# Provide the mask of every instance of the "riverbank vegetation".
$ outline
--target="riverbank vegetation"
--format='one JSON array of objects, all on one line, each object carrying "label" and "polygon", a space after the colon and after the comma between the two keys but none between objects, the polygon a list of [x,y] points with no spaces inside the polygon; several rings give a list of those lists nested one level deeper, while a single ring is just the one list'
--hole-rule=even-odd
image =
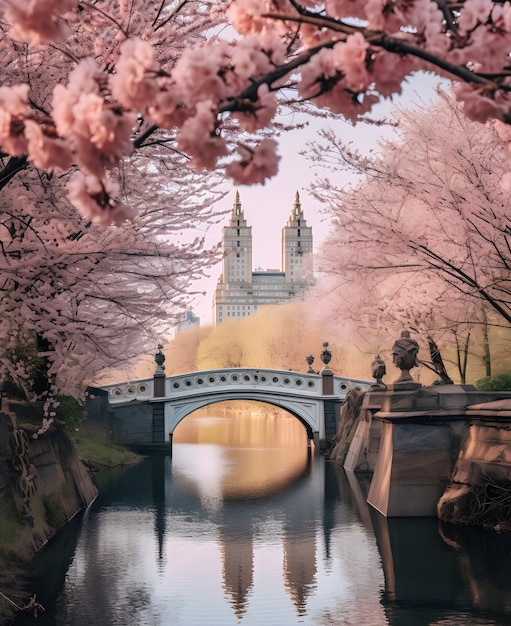
[{"label": "riverbank vegetation", "polygon": [[[392,363],[392,345],[395,338],[390,327],[366,330],[364,319],[346,319],[340,312],[336,322],[333,313],[327,313],[324,306],[320,311],[314,303],[320,292],[316,291],[303,302],[294,302],[260,311],[257,315],[240,320],[226,321],[218,326],[200,326],[179,334],[165,346],[167,376],[199,370],[233,367],[259,367],[308,372],[307,355],[314,355],[313,372],[319,372],[323,366],[320,357],[324,341],[328,340],[332,358],[329,366],[336,375],[371,379],[371,364],[376,354],[380,354],[387,365],[386,382],[390,382],[400,374]],[[443,359],[450,375],[455,382],[472,384],[484,378],[487,371],[485,356],[486,340],[480,326],[472,324],[469,346],[460,347],[461,339],[444,329],[437,333]],[[502,375],[511,370],[511,359],[507,347],[511,341],[511,329],[491,327],[489,331],[494,375]],[[423,364],[414,370],[414,378],[423,384],[430,384],[439,377]],[[430,358],[426,327],[421,334],[414,335],[420,345],[419,360],[429,362]],[[154,371],[154,364],[149,360],[136,370],[136,377],[151,377]],[[458,362],[465,359],[463,381],[459,375]],[[398,323],[395,328],[403,328]]]},{"label": "riverbank vegetation", "polygon": [[[76,448],[78,455],[87,465],[91,469],[107,469],[136,462],[142,458],[131,450],[112,441],[104,433],[97,433],[87,428],[87,416],[86,412],[79,402],[71,396],[60,396],[56,398],[57,404],[54,418],[62,422],[65,426],[66,431]],[[40,427],[42,418],[42,403],[16,403],[17,411],[22,417],[18,420],[20,426],[32,431]],[[26,406],[30,410],[22,410]]]}]

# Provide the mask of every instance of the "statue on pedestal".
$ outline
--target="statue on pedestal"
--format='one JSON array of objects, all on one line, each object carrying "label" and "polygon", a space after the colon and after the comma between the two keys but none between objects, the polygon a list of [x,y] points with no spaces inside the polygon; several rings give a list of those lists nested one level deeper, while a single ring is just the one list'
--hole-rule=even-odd
[{"label": "statue on pedestal", "polygon": [[372,376],[376,379],[376,385],[380,386],[384,385],[383,381],[383,377],[386,373],[386,367],[385,363],[379,354],[378,354],[372,362],[371,365]]},{"label": "statue on pedestal", "polygon": [[393,362],[402,372],[400,376],[394,383],[414,382],[409,370],[418,365],[417,358],[418,351],[419,349],[418,342],[411,338],[409,332],[405,330],[401,332],[400,338],[395,341],[392,351]]}]

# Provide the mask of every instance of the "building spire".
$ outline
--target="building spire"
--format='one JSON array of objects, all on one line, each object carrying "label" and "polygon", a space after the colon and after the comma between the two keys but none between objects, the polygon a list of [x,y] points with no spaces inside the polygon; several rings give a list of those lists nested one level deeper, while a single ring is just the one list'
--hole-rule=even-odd
[{"label": "building spire", "polygon": [[238,216],[242,215],[242,211],[239,192],[237,189],[235,196],[235,199],[233,205],[232,218],[236,220]]},{"label": "building spire", "polygon": [[303,217],[301,207],[299,192],[297,191],[296,190],[295,198],[292,211],[292,219],[295,220]]},{"label": "building spire", "polygon": [[290,217],[287,225],[291,227],[296,227],[301,225],[306,226],[306,224],[303,213],[300,200],[299,192],[296,191],[293,205]]},{"label": "building spire", "polygon": [[236,192],[231,215],[230,224],[231,227],[246,227],[246,222],[245,218],[241,204],[239,191],[237,190]]}]

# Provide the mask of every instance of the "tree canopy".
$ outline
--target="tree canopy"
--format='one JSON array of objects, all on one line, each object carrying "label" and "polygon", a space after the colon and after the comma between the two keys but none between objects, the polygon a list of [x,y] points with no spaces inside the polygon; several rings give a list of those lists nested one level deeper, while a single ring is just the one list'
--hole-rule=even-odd
[{"label": "tree canopy", "polygon": [[[311,157],[317,165],[334,171],[320,177],[313,187],[314,195],[325,204],[333,219],[331,232],[324,243],[322,267],[325,277],[317,287],[328,296],[323,298],[325,308],[350,319],[368,329],[394,328],[394,332],[404,325],[428,333],[438,334],[443,329],[469,328],[475,323],[511,326],[511,234],[509,216],[509,193],[502,183],[505,147],[492,123],[482,124],[468,120],[462,113],[452,94],[439,91],[437,98],[431,102],[396,112],[395,135],[382,141],[374,153],[366,154],[339,139],[333,131],[324,131],[320,142],[311,146]],[[342,188],[336,186],[336,172],[346,168],[360,176],[355,184]]]},{"label": "tree canopy", "polygon": [[[0,205],[0,378],[10,380],[30,397],[34,375],[34,363],[46,359],[46,377],[60,393],[79,394],[84,383],[90,383],[104,368],[123,367],[135,356],[152,349],[162,337],[168,335],[186,306],[194,281],[203,276],[205,269],[217,256],[216,248],[205,250],[204,242],[193,227],[216,219],[209,202],[215,197],[212,177],[205,181],[199,176],[188,175],[181,182],[188,182],[190,187],[175,185],[153,189],[152,202],[145,200],[145,191],[156,183],[159,175],[133,171],[129,186],[144,184],[147,188],[141,192],[131,188],[131,195],[139,210],[132,223],[104,229],[80,218],[67,199],[62,182],[57,178],[26,169],[2,191]],[[194,189],[194,198],[188,196],[188,189]],[[179,168],[175,163],[173,172],[177,175]]]},{"label": "tree canopy", "polygon": [[[69,0],[32,0],[26,3],[3,0],[0,4],[3,31],[4,79],[0,92],[0,146],[12,159],[3,175],[7,177],[28,162],[47,171],[79,168],[68,188],[72,202],[89,219],[103,223],[125,220],[131,213],[115,182],[114,169],[134,151],[158,141],[187,155],[197,169],[221,167],[237,183],[259,183],[278,172],[277,142],[262,129],[275,133],[275,117],[284,106],[307,101],[356,122],[380,100],[400,93],[403,81],[415,71],[431,71],[459,82],[457,96],[470,119],[482,122],[492,118],[502,121],[501,131],[509,140],[510,104],[509,56],[511,45],[511,3],[486,0],[413,0],[329,0],[325,3],[308,0],[233,0],[229,3],[208,1],[104,0],[100,2]],[[235,35],[220,28],[228,23],[238,31]]]},{"label": "tree canopy", "polygon": [[[0,2],[3,64],[0,92],[0,189],[0,303],[1,317],[0,380],[12,383],[27,394],[78,393],[105,368],[122,367],[139,354],[153,349],[163,335],[167,337],[187,303],[195,279],[200,278],[217,255],[217,249],[206,249],[204,236],[209,226],[217,221],[223,212],[214,205],[223,194],[221,177],[211,172],[195,171],[188,166],[189,158],[177,150],[170,134],[151,128],[141,116],[121,109],[108,91],[107,76],[115,73],[119,45],[130,36],[146,37],[159,60],[172,64],[185,48],[204,40],[217,21],[210,16],[211,2],[185,3],[187,10],[157,2],[35,2],[25,3]],[[76,178],[77,169],[87,173],[88,179]],[[81,216],[71,202],[80,204]],[[85,182],[90,193],[82,193]],[[58,16],[66,10],[65,20]]]}]

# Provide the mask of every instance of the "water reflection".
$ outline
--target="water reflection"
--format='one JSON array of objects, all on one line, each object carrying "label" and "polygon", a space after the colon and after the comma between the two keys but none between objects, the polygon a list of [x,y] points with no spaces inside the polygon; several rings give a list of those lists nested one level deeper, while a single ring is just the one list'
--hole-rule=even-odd
[{"label": "water reflection", "polygon": [[[175,445],[173,457],[153,457],[136,466],[98,475],[100,495],[78,525],[43,552],[39,560],[42,576],[38,596],[48,610],[39,624],[63,625],[154,626],[183,626],[251,624],[330,626],[487,625],[511,622],[509,562],[511,545],[508,537],[441,527],[432,519],[385,519],[366,504],[368,480],[343,471],[307,449],[305,434],[300,430],[284,434],[277,432],[287,421],[261,419],[227,433],[225,415],[210,421],[204,416],[194,417],[180,434],[181,442]],[[218,430],[229,444],[211,443],[212,429]],[[291,428],[302,427],[290,417]],[[198,432],[204,419],[206,434]],[[270,438],[264,446],[261,432]]]},{"label": "water reflection", "polygon": [[[195,490],[206,508],[217,506],[225,500],[238,499],[263,498],[279,492],[307,471],[311,456],[304,427],[294,418],[287,413],[276,408],[256,409],[265,406],[255,402],[249,408],[233,411],[234,402],[226,406],[222,403],[196,411],[179,425],[174,435],[174,444],[181,444],[176,450],[172,464],[175,479],[184,482],[183,489]],[[199,448],[192,446],[197,443],[212,445]]]}]

